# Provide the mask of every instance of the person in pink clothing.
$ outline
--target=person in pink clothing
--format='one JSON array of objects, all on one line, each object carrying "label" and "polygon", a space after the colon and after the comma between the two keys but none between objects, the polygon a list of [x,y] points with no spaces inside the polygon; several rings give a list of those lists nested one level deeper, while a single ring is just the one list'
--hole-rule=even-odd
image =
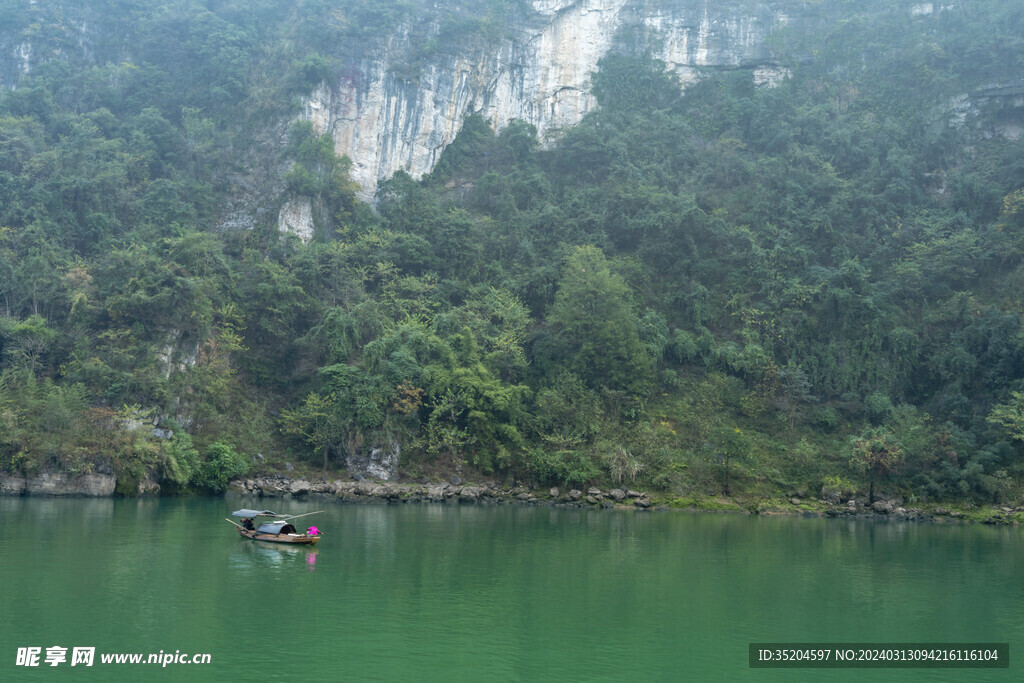
[{"label": "person in pink clothing", "polygon": [[315,526],[310,526],[307,530],[307,535],[310,536],[316,536],[320,534],[320,533],[319,529]]}]

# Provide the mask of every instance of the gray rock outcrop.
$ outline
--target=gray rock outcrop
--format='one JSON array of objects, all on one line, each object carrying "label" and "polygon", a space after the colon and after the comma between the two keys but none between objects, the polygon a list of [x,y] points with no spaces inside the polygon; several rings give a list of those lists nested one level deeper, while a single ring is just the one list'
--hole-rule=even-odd
[{"label": "gray rock outcrop", "polygon": [[64,473],[44,473],[24,477],[19,475],[0,474],[0,494],[9,495],[22,495],[106,497],[113,495],[116,487],[116,477],[112,474],[90,473],[73,477]]}]

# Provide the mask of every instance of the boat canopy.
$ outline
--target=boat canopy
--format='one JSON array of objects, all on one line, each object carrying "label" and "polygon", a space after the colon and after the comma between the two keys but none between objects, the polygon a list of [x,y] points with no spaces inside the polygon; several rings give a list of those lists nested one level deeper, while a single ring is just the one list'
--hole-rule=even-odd
[{"label": "boat canopy", "polygon": [[283,521],[277,521],[262,524],[256,529],[257,533],[270,534],[293,534],[297,533],[295,527],[290,523]]},{"label": "boat canopy", "polygon": [[254,518],[258,516],[278,516],[277,513],[267,510],[258,511],[258,510],[242,509],[232,513],[232,516],[247,518]]}]

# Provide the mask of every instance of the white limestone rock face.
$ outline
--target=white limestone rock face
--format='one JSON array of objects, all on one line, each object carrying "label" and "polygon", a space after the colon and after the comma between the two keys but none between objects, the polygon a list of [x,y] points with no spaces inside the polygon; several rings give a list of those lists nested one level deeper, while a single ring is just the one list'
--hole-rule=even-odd
[{"label": "white limestone rock face", "polygon": [[960,94],[947,102],[945,110],[948,117],[948,125],[957,128],[969,127],[977,138],[986,139],[999,136],[1012,140],[1019,140],[1024,134],[1024,128],[1021,124],[1024,110],[1024,79],[1017,79],[1012,81],[987,83],[969,93]]},{"label": "white limestone rock face", "polygon": [[283,232],[290,232],[296,234],[304,243],[308,243],[312,238],[314,233],[314,227],[311,200],[307,197],[298,197],[285,202],[280,211],[278,219],[278,229]]},{"label": "white limestone rock face", "polygon": [[27,481],[25,477],[17,474],[11,474],[4,472],[0,472],[0,495],[17,496],[21,496],[25,492],[27,485]]},{"label": "white limestone rock face", "polygon": [[397,442],[390,442],[375,445],[365,449],[361,449],[346,455],[346,467],[351,473],[383,481],[389,481],[396,475],[401,452],[401,445]]},{"label": "white limestone rock face", "polygon": [[40,473],[32,477],[27,478],[25,492],[32,495],[109,497],[114,493],[116,486],[116,477],[112,474],[89,473],[73,477],[64,473]]},{"label": "white limestone rock face", "polygon": [[[672,3],[635,4],[622,0],[534,0],[531,19],[516,29],[516,35],[485,51],[467,48],[464,54],[440,56],[425,66],[415,81],[405,79],[393,67],[408,47],[408,31],[390,37],[381,51],[348,70],[334,83],[325,83],[307,98],[302,116],[312,122],[316,132],[332,134],[337,151],[353,160],[352,177],[361,186],[363,199],[371,198],[378,181],[402,170],[417,178],[431,171],[446,146],[454,140],[467,113],[480,113],[497,131],[516,119],[535,125],[542,142],[551,142],[559,132],[578,123],[597,104],[590,92],[590,76],[600,59],[614,48],[623,28],[637,30],[660,58],[677,74],[681,85],[694,81],[702,68],[748,68],[757,84],[775,85],[789,73],[773,62],[765,40],[773,28],[786,24],[790,18],[765,4],[733,1],[682,0]],[[281,228],[300,233],[304,210],[290,201],[281,211]]]}]

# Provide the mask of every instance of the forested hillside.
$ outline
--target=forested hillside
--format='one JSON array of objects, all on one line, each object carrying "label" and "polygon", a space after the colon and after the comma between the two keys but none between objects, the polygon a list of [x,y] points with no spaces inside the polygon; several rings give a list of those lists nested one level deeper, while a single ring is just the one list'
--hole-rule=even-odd
[{"label": "forested hillside", "polygon": [[[772,49],[791,74],[775,86],[756,86],[748,69],[710,71],[684,90],[642,47],[625,38],[591,78],[600,107],[546,149],[528,124],[514,122],[499,132],[472,115],[431,174],[418,181],[400,173],[380,184],[373,206],[359,201],[346,159],[300,115],[303,96],[423,9],[403,2],[27,2],[0,1],[0,470],[114,471],[125,493],[149,477],[166,490],[222,490],[231,477],[297,463],[335,473],[366,457],[395,461],[404,476],[454,472],[545,485],[630,484],[681,494],[776,494],[801,489],[883,489],[924,500],[1016,498],[1024,481],[1024,5],[996,0],[955,2],[921,17],[901,2],[824,1],[845,19],[774,35]],[[451,41],[494,41],[517,1],[479,0],[429,10]],[[292,197],[310,198],[317,229],[308,243],[279,230],[273,209],[255,227],[228,220],[243,194],[261,193],[259,202],[277,208]],[[425,36],[423,55],[445,48]]]}]

